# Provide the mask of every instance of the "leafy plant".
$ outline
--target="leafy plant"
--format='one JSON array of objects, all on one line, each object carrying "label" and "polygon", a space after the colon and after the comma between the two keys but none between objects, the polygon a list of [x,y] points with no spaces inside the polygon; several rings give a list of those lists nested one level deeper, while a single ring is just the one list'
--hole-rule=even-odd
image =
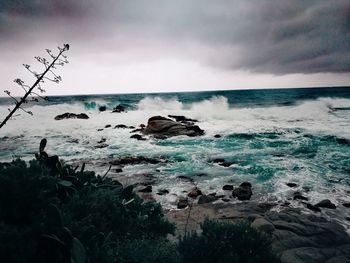
[{"label": "leafy plant", "polygon": [[193,233],[180,238],[179,247],[184,263],[190,262],[193,263],[219,262],[217,263],[232,262],[242,263],[257,262],[278,262],[278,260],[271,251],[271,240],[267,235],[251,227],[248,221],[242,221],[232,224],[232,223],[212,221],[207,219],[201,224],[202,234]]}]

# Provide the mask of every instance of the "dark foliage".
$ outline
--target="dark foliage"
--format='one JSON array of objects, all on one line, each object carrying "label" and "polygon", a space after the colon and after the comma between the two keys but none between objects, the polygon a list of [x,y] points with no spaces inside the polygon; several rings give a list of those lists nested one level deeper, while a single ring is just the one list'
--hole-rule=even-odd
[{"label": "dark foliage", "polygon": [[223,263],[225,262],[238,263],[269,262],[267,263],[279,262],[277,258],[272,254],[270,245],[271,241],[267,235],[251,227],[250,226],[249,222],[241,221],[234,224],[225,222],[221,222],[211,221],[206,219],[201,225],[202,231],[203,231],[201,235],[194,233],[184,236],[179,243],[179,250],[183,258],[183,262],[187,263],[207,263],[212,262]]}]

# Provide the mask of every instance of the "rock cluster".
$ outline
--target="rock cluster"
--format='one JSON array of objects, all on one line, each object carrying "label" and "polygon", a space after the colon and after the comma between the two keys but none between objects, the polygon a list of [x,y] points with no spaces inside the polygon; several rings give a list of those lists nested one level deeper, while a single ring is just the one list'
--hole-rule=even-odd
[{"label": "rock cluster", "polygon": [[164,139],[170,137],[182,135],[193,136],[200,136],[204,134],[204,130],[200,129],[199,126],[186,123],[179,122],[160,116],[154,116],[149,119],[147,126],[140,132],[147,135],[152,135],[157,138]]},{"label": "rock cluster", "polygon": [[73,113],[63,113],[65,114],[58,115],[53,119],[57,120],[70,119],[76,119],[74,118],[81,119],[89,119],[88,115],[87,115],[84,113],[77,114]]}]

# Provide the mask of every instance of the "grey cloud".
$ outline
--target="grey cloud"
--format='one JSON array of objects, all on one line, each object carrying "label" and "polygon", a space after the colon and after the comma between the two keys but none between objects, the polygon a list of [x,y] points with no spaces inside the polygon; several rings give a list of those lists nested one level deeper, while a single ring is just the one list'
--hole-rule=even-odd
[{"label": "grey cloud", "polygon": [[[116,46],[123,40],[131,48],[141,44],[133,39],[151,39],[160,46],[168,45],[171,51],[176,47],[185,54],[203,63],[229,70],[243,69],[247,71],[276,74],[333,72],[350,72],[350,0],[310,0],[306,1],[300,0],[293,1],[283,0],[254,0],[250,1],[230,0],[211,1],[207,0],[127,0],[82,1],[66,0],[21,0],[3,0],[0,5],[0,32],[7,32],[7,37],[21,33],[20,27],[14,25],[14,19],[8,17],[9,14],[19,17],[24,16],[33,23],[56,19],[74,33],[74,39],[101,38],[110,38],[105,47],[113,49],[113,40]],[[205,47],[208,52],[196,52],[187,49],[186,43]],[[84,29],[76,33],[79,27]]]}]

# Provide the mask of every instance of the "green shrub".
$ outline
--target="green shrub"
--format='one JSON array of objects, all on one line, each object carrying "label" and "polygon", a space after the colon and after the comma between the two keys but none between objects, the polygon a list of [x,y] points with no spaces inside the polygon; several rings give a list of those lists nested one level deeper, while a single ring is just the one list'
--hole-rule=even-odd
[{"label": "green shrub", "polygon": [[183,262],[199,263],[214,262],[222,263],[227,262],[240,262],[244,263],[255,262],[278,262],[277,258],[272,254],[270,246],[271,242],[270,238],[263,233],[251,227],[249,223],[250,222],[242,221],[232,224],[232,223],[212,221],[207,219],[201,224],[202,231],[203,231],[201,235],[194,233],[187,235],[180,239],[179,246],[179,250],[183,258]]}]

